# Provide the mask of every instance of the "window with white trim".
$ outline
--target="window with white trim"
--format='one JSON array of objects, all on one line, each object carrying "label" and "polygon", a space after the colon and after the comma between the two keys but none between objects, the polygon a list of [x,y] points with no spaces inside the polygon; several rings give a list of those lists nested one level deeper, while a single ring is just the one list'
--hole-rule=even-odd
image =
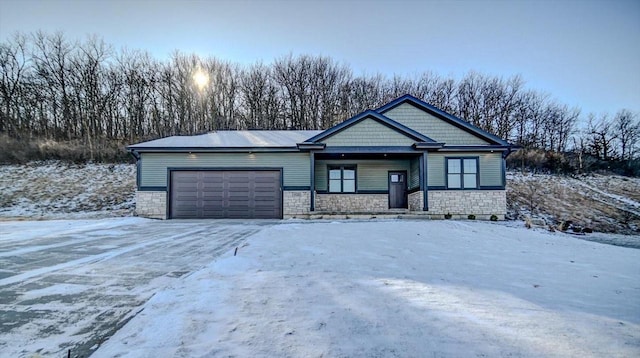
[{"label": "window with white trim", "polygon": [[478,187],[478,158],[447,158],[447,188],[452,189],[474,189]]},{"label": "window with white trim", "polygon": [[329,166],[329,192],[336,193],[355,193],[356,189],[356,166]]}]

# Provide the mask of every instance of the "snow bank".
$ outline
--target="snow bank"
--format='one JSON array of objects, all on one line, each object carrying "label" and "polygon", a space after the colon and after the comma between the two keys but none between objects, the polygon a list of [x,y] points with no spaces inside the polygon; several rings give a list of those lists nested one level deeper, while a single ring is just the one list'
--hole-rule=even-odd
[{"label": "snow bank", "polygon": [[158,294],[145,305],[144,310],[94,353],[94,357],[159,357],[238,356],[265,357],[288,356],[341,356],[360,357],[383,356],[544,356],[581,357],[594,356],[627,357],[640,355],[640,250],[605,245],[579,240],[564,234],[555,234],[490,223],[442,221],[436,222],[378,222],[296,223],[279,225],[262,231],[248,240],[235,257],[232,252],[208,267],[185,278],[180,284]]}]

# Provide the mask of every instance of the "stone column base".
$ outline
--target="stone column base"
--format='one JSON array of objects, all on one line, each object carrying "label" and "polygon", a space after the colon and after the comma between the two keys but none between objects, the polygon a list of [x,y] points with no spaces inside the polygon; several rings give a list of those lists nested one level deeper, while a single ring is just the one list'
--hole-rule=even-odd
[{"label": "stone column base", "polygon": [[167,207],[166,203],[167,193],[163,191],[136,191],[136,215],[143,217],[159,219],[167,219]]},{"label": "stone column base", "polygon": [[304,216],[309,214],[310,210],[310,193],[307,189],[307,191],[283,191],[283,218],[294,218],[298,216]]}]

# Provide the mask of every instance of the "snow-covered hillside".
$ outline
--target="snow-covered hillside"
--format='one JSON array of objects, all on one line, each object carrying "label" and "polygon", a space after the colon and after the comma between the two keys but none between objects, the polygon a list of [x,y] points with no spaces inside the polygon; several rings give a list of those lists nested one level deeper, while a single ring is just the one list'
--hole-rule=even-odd
[{"label": "snow-covered hillside", "polygon": [[52,161],[48,162],[35,162],[24,165],[0,165],[0,218],[56,219],[119,216],[128,216],[133,214],[135,189],[135,164],[78,164]]},{"label": "snow-covered hillside", "polygon": [[555,226],[564,221],[571,221],[578,226],[587,227],[599,232],[614,232],[628,234],[640,234],[640,178],[632,178],[615,175],[594,174],[574,176],[565,176],[542,174],[524,174],[517,172],[510,172],[507,176],[508,187],[507,192],[508,212],[510,217],[523,220],[529,218],[547,225]]}]

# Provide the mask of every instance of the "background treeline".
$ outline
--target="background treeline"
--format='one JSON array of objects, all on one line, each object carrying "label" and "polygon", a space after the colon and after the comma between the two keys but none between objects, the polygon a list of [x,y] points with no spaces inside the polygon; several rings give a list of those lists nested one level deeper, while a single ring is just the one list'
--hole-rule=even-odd
[{"label": "background treeline", "polygon": [[[458,80],[429,72],[411,76],[355,75],[350,67],[323,56],[287,55],[266,63],[259,62],[246,66],[214,58],[174,52],[168,60],[156,60],[148,52],[137,50],[116,50],[97,36],[78,41],[69,40],[61,33],[17,34],[0,45],[0,161],[9,162],[56,158],[76,160],[116,161],[127,160],[123,145],[173,135],[186,135],[226,129],[325,129],[366,109],[373,109],[407,92],[488,131],[523,146],[524,150],[510,157],[510,165],[537,170],[574,172],[598,169],[611,169],[627,174],[639,174],[640,125],[637,114],[623,109],[614,114],[581,114],[580,109],[559,102],[546,93],[526,88],[520,75],[507,78],[470,72]],[[199,87],[193,76],[200,71],[209,75],[208,85]]]}]

